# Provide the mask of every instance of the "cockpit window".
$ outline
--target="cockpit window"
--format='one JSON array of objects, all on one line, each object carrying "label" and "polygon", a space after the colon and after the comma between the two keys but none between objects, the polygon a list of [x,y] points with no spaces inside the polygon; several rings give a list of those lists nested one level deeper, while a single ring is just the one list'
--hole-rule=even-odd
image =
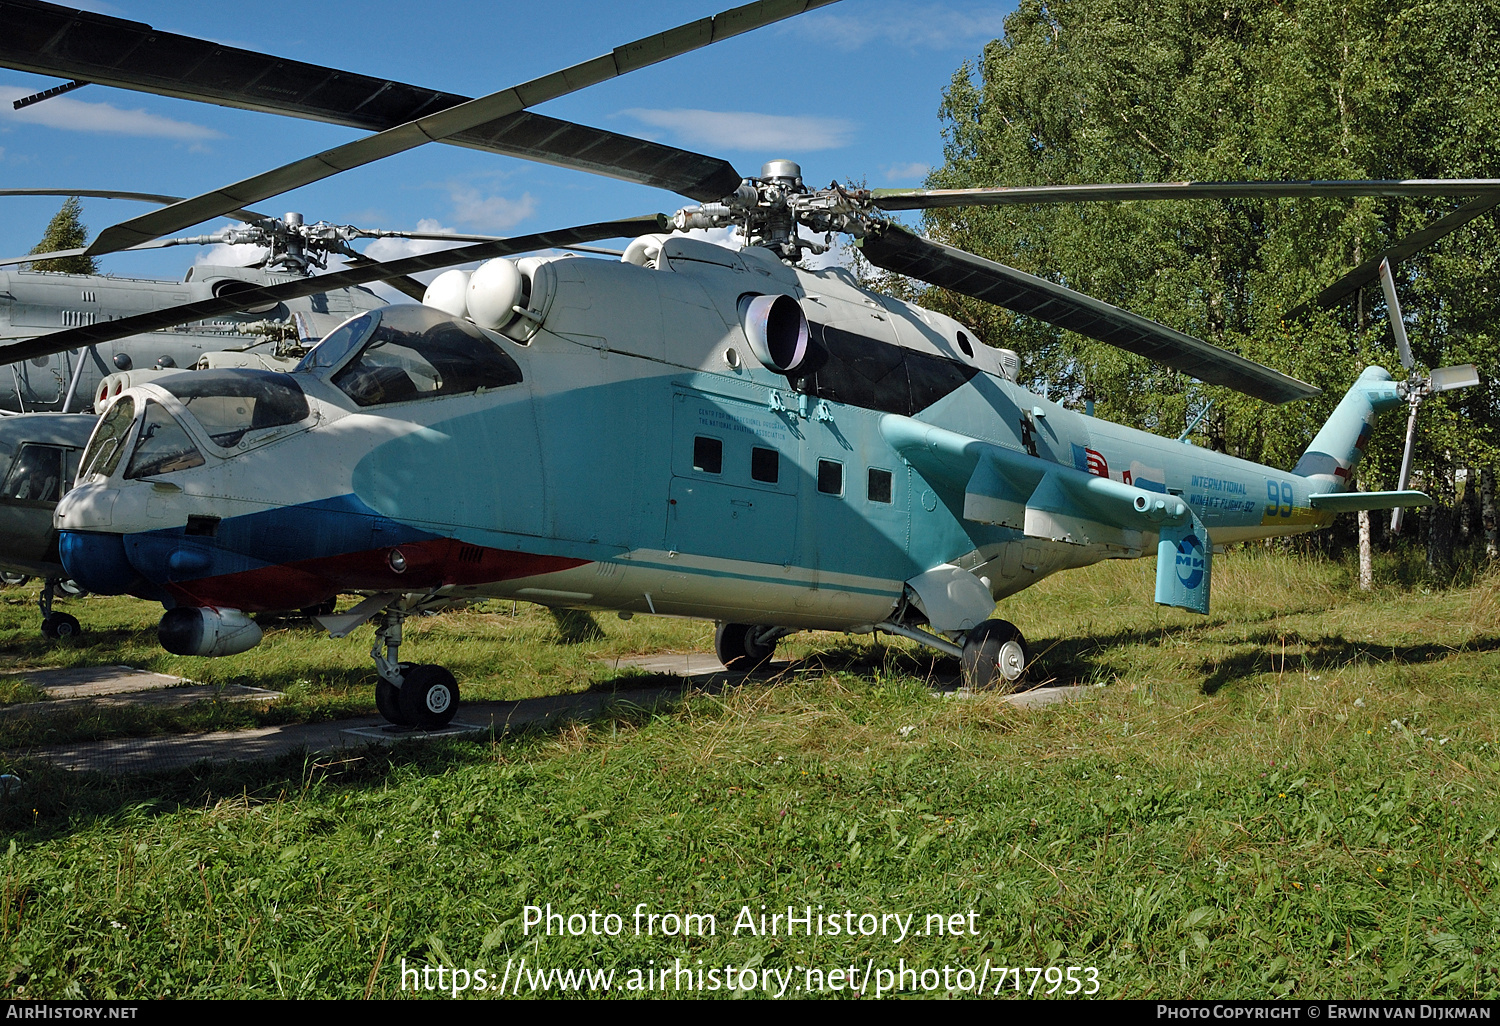
[{"label": "cockpit window", "polygon": [[322,339],[298,364],[294,371],[308,371],[335,366],[349,352],[364,342],[369,334],[380,321],[380,312],[374,311],[358,315],[340,325]]},{"label": "cockpit window", "polygon": [[90,440],[81,461],[80,481],[96,474],[107,477],[114,472],[123,454],[123,445],[133,423],[135,412],[134,398],[123,395],[113,403],[101,420]]},{"label": "cockpit window", "polygon": [[0,498],[28,501],[56,502],[64,488],[64,451],[61,447],[41,444],[22,444],[0,492]]},{"label": "cockpit window", "polygon": [[243,369],[201,370],[162,378],[157,384],[177,397],[217,445],[226,448],[234,446],[249,431],[298,423],[309,416],[310,411],[303,390],[290,375],[280,372]]},{"label": "cockpit window", "polygon": [[157,402],[147,400],[142,427],[126,472],[125,478],[139,478],[202,466],[205,460],[184,428]]},{"label": "cockpit window", "polygon": [[361,407],[473,392],[481,388],[496,388],[521,382],[523,374],[515,361],[473,325],[430,308],[418,306],[397,306],[379,312],[380,323],[357,356],[340,369],[330,380]]}]

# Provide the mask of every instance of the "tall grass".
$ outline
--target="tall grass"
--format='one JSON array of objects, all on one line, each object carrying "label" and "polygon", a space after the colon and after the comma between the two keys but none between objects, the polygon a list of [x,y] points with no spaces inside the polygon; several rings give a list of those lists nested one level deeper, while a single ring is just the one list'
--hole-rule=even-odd
[{"label": "tall grass", "polygon": [[[400,962],[501,971],[524,956],[532,968],[636,969],[682,961],[782,969],[798,966],[1094,966],[1106,997],[1494,997],[1500,904],[1496,583],[1490,576],[1465,589],[1352,591],[1343,568],[1288,554],[1242,552],[1215,561],[1215,612],[1208,618],[1152,607],[1150,563],[1111,564],[1047,580],[1001,607],[1028,632],[1043,676],[1096,686],[1083,701],[1026,712],[990,696],[951,698],[926,686],[926,675],[951,669],[902,644],[810,634],[788,648],[813,657],[780,678],[697,695],[649,714],[629,706],[633,674],[613,667],[614,655],[707,646],[706,626],[672,620],[597,618],[602,636],[561,645],[559,624],[544,612],[502,606],[429,618],[407,633],[418,658],[455,665],[465,692],[501,696],[619,687],[610,715],[515,736],[113,779],[61,772],[11,756],[0,767],[25,778],[25,790],[0,802],[0,859],[0,986],[8,997],[401,996]],[[100,601],[79,614],[152,665],[302,689],[280,715],[327,715],[365,702],[365,638],[328,643],[295,626],[270,634],[260,661],[183,664],[148,652],[136,606]],[[731,935],[739,909],[760,904],[917,915],[975,913],[976,933],[894,938]],[[716,937],[523,935],[526,904],[570,911],[714,913]]]}]

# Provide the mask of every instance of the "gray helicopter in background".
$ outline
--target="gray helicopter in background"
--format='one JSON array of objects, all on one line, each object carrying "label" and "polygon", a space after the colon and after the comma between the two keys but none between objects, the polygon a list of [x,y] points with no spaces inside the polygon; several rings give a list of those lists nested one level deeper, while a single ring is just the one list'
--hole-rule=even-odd
[{"label": "gray helicopter in background", "polygon": [[[196,265],[179,281],[35,270],[25,266],[37,261],[81,255],[82,249],[0,259],[0,342],[97,324],[189,303],[228,297],[242,291],[304,278],[326,267],[330,256],[341,256],[356,266],[366,260],[349,243],[362,238],[451,239],[456,242],[488,241],[490,237],[376,230],[320,222],[308,224],[298,212],[276,217],[238,209],[229,216],[242,222],[210,234],[153,241],[132,249],[155,249],[183,245],[252,245],[262,247],[263,256],[251,266]],[[195,367],[208,354],[230,351],[254,352],[269,342],[295,343],[315,340],[349,316],[385,305],[385,301],[365,287],[329,288],[298,299],[259,305],[237,313],[212,315],[167,329],[133,335],[107,344],[14,363],[0,374],[0,414],[82,411],[94,404],[103,378],[118,372]],[[99,190],[7,189],[0,196],[81,196],[168,204],[179,198],[147,193]],[[388,283],[406,295],[420,299],[425,284],[400,276]]]}]

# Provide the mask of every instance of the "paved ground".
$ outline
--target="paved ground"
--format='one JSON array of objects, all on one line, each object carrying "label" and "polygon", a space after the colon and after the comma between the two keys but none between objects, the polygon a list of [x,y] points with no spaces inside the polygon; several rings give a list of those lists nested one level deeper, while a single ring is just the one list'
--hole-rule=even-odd
[{"label": "paved ground", "polygon": [[[140,773],[187,766],[202,761],[260,761],[297,751],[336,755],[341,751],[375,744],[476,732],[499,733],[571,719],[588,720],[624,706],[645,710],[675,700],[688,690],[717,691],[727,684],[744,682],[748,675],[728,673],[713,657],[699,652],[629,657],[610,661],[611,665],[630,666],[680,678],[668,684],[611,692],[594,691],[505,702],[463,704],[457,721],[441,732],[424,732],[392,728],[377,716],[325,723],[283,725],[244,730],[46,746],[23,753],[68,769],[110,773]],[[58,699],[29,705],[34,713],[42,706],[60,707],[85,702],[183,704],[198,700],[265,700],[276,695],[256,689],[219,689],[123,667],[105,667],[80,670],[30,671],[22,676]],[[1080,687],[1051,687],[1005,696],[1002,700],[1023,709],[1081,697],[1091,689]],[[792,662],[772,662],[755,679],[770,679],[793,668]],[[969,697],[955,682],[939,682],[934,690],[954,699]]]}]

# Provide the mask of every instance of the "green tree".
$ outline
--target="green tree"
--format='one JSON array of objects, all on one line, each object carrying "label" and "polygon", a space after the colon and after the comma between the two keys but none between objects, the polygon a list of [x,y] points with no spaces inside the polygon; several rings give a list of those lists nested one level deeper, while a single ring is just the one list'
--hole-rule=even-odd
[{"label": "green tree", "polygon": [[[1281,179],[1495,177],[1500,168],[1500,112],[1495,84],[1500,57],[1500,4],[1465,0],[1222,0],[1025,0],[977,64],[960,68],[943,100],[945,163],[927,180],[930,188],[1141,181]],[[1033,383],[1061,400],[1095,398],[1100,416],[1173,435],[1211,399],[1205,443],[1253,460],[1289,465],[1362,366],[1377,362],[1402,375],[1376,288],[1344,308],[1290,319],[1286,315],[1371,252],[1453,209],[1455,200],[1319,200],[1101,203],[939,210],[925,216],[932,236],[1095,295],[1322,386],[1322,399],[1275,408],[1156,367],[1147,361],[963,297],[919,290],[918,298],[973,324],[987,341],[1021,351]],[[1402,266],[1402,295],[1418,360],[1427,366],[1474,361],[1487,377],[1483,388],[1441,397],[1424,405],[1419,459],[1429,491],[1451,494],[1454,466],[1495,463],[1500,397],[1488,377],[1500,361],[1496,327],[1497,224],[1489,214]],[[1377,436],[1364,477],[1374,487],[1394,487],[1403,426],[1391,420]]]},{"label": "green tree", "polygon": [[[29,252],[36,254],[83,248],[87,245],[87,230],[81,220],[81,205],[77,197],[69,197],[49,224],[41,241]],[[98,274],[98,269],[94,257],[83,255],[36,261],[31,265],[34,270],[87,274]]]}]

